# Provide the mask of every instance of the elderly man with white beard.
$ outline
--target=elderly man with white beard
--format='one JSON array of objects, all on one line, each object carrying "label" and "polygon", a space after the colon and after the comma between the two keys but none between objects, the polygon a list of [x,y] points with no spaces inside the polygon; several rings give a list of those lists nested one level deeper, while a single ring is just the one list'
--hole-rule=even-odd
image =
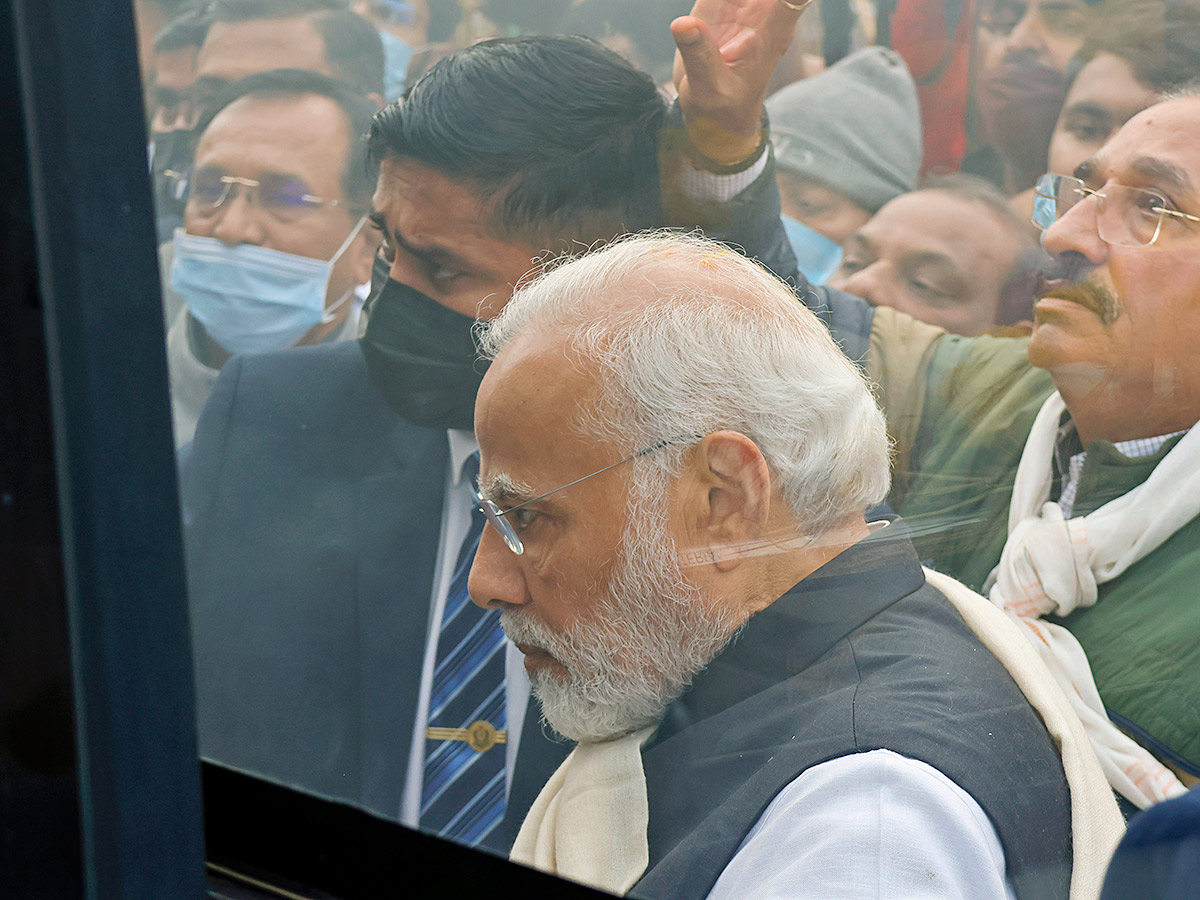
[{"label": "elderly man with white beard", "polygon": [[[900,523],[868,522],[863,515],[888,489],[888,446],[883,419],[863,377],[783,284],[753,263],[701,238],[660,234],[629,238],[552,270],[521,290],[481,336],[491,362],[478,396],[475,425],[481,451],[480,504],[489,521],[469,576],[473,602],[501,610],[505,632],[520,650],[547,723],[579,745],[534,802],[511,858],[618,893],[650,898],[825,897],[1066,898],[1078,849],[1094,834],[1076,818],[1073,848],[1071,803],[1083,799],[1054,741],[1089,751],[1081,729],[1052,737],[1022,689],[926,576]],[[1094,757],[1086,758],[1106,824],[1120,820]]]}]

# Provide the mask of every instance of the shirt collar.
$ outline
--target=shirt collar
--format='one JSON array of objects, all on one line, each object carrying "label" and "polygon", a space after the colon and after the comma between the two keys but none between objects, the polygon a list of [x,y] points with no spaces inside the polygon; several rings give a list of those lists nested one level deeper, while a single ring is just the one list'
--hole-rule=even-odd
[{"label": "shirt collar", "polygon": [[[1077,458],[1081,460],[1086,457],[1087,450],[1083,446],[1069,412],[1064,412],[1056,438],[1054,455],[1059,474],[1069,473],[1071,461]],[[1186,433],[1188,428],[1171,433],[1143,438],[1139,438],[1113,443],[1113,448],[1124,456],[1136,459],[1154,455],[1168,440]]]}]

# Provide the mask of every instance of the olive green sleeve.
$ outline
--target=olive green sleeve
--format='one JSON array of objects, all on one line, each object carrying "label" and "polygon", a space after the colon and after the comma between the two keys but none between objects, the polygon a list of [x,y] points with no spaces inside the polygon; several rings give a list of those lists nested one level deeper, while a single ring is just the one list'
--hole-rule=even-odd
[{"label": "olive green sleeve", "polygon": [[876,395],[885,413],[895,455],[893,469],[898,472],[906,472],[910,469],[909,460],[925,407],[931,361],[946,332],[888,307],[877,307],[873,318],[866,361],[866,371],[875,388]]}]

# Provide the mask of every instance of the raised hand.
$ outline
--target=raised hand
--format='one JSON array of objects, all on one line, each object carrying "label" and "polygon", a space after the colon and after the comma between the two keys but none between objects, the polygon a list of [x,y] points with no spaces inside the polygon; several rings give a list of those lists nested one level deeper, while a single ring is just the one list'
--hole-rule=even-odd
[{"label": "raised hand", "polygon": [[807,0],[697,0],[690,14],[672,21],[670,28],[677,47],[674,68],[674,79],[689,138],[702,155],[719,164],[732,165],[742,161],[758,148],[762,105],[772,71],[792,41],[796,23]]}]

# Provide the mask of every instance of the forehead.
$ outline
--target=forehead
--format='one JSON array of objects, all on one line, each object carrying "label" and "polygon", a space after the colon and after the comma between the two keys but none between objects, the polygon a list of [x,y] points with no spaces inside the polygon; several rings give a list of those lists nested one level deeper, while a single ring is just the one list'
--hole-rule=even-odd
[{"label": "forehead", "polygon": [[940,254],[967,270],[978,261],[997,258],[1014,259],[1018,251],[1017,242],[984,206],[941,191],[925,190],[903,195],[884,206],[859,232],[874,244],[880,255],[894,257],[917,254]]},{"label": "forehead", "polygon": [[324,39],[306,17],[293,17],[280,19],[261,19],[238,22],[217,22],[210,27],[197,58],[197,75],[204,77],[233,81],[251,74],[278,68],[300,68],[333,76],[327,60]]},{"label": "forehead", "polygon": [[1147,163],[1176,169],[1193,185],[1200,184],[1200,97],[1189,97],[1157,104],[1142,111],[1129,120],[1092,160],[1098,174],[1106,178],[1113,177],[1138,185],[1155,179],[1147,177]]},{"label": "forehead", "polygon": [[255,178],[266,173],[283,174],[298,177],[317,193],[331,199],[339,199],[342,194],[341,182],[351,145],[347,118],[335,101],[321,95],[308,94],[273,98],[241,97],[216,115],[202,136],[196,151],[196,164],[219,167],[227,174]]},{"label": "forehead", "polygon": [[542,472],[551,473],[566,460],[577,460],[591,454],[594,443],[577,434],[573,426],[577,412],[585,405],[595,406],[597,385],[592,366],[566,354],[562,337],[557,335],[521,335],[508,344],[487,371],[479,392],[476,410],[476,433],[490,468],[498,467],[521,480],[535,484]]},{"label": "forehead", "polygon": [[1085,103],[1098,105],[1117,113],[1123,121],[1153,102],[1153,91],[1138,81],[1128,61],[1109,53],[1100,53],[1081,69],[1072,84],[1064,105],[1065,110],[1076,104]]},{"label": "forehead", "polygon": [[406,242],[424,249],[445,249],[470,262],[477,271],[507,285],[514,285],[532,269],[535,261],[545,251],[516,239],[503,239],[493,234],[488,226],[490,209],[472,190],[421,164],[401,158],[392,157],[383,160],[373,200],[374,210],[384,217],[389,228]]},{"label": "forehead", "polygon": [[179,90],[189,87],[195,80],[195,70],[196,48],[190,47],[166,52],[155,52],[155,82],[157,86]]}]

